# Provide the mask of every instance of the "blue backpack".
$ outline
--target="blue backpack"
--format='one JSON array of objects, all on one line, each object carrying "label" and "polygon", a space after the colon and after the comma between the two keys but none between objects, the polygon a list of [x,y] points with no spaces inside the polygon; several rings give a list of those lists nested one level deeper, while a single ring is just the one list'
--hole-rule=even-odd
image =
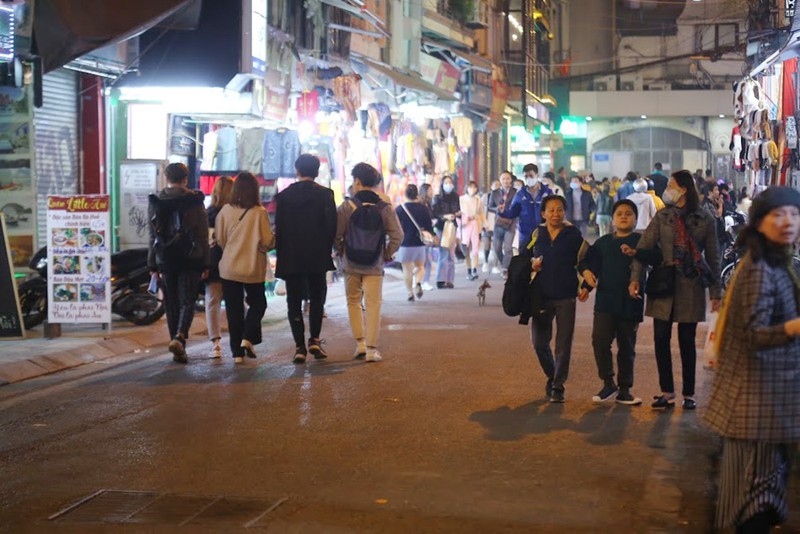
[{"label": "blue backpack", "polygon": [[348,261],[353,264],[368,267],[374,266],[384,252],[386,234],[381,213],[386,203],[382,201],[375,203],[362,202],[354,197],[349,200],[354,204],[355,208],[350,217],[347,230],[345,234],[345,251]]}]

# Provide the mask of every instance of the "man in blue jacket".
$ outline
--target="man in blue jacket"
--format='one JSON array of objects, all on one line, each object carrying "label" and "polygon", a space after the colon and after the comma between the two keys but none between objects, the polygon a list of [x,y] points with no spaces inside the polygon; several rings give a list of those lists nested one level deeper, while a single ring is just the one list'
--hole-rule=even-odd
[{"label": "man in blue jacket", "polygon": [[531,239],[532,231],[542,223],[541,210],[541,205],[543,197],[555,194],[538,175],[538,167],[534,164],[527,164],[523,169],[525,176],[525,187],[516,193],[511,203],[504,212],[500,213],[499,216],[511,219],[519,218],[519,250],[525,249]]}]

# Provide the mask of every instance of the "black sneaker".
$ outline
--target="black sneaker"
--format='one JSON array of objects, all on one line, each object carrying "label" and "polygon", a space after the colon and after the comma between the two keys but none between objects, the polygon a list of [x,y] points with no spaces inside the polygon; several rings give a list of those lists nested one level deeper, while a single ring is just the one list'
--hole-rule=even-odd
[{"label": "black sneaker", "polygon": [[309,339],[309,344],[308,351],[313,355],[316,360],[320,360],[325,359],[328,357],[327,353],[321,348],[322,342],[321,340]]},{"label": "black sneaker", "polygon": [[612,398],[618,392],[618,388],[612,384],[606,384],[597,394],[592,397],[592,401],[595,403],[601,403],[606,401]]},{"label": "black sneaker", "polygon": [[300,346],[296,347],[296,348],[294,357],[292,361],[296,364],[302,364],[306,362],[307,351],[305,347]]},{"label": "black sneaker", "polygon": [[417,299],[421,299],[424,293],[421,284],[417,284],[416,287],[416,292],[415,294]]},{"label": "black sneaker", "polygon": [[436,285],[437,289],[445,289],[446,287],[446,283],[444,282],[437,282]]},{"label": "black sneaker", "polygon": [[553,381],[552,379],[548,379],[546,383],[545,390],[545,395],[548,399],[552,394],[552,389]]},{"label": "black sneaker", "polygon": [[675,401],[674,397],[670,398],[663,395],[658,396],[654,396],[654,401],[651,406],[654,410],[658,410],[673,409],[675,406]]},{"label": "black sneaker", "polygon": [[627,390],[620,390],[615,399],[616,403],[626,405],[641,405],[643,401],[641,398],[635,397]]},{"label": "black sneaker", "polygon": [[177,337],[170,341],[168,347],[169,351],[173,354],[173,362],[180,363],[184,364],[189,362],[185,351],[183,340]]},{"label": "black sneaker", "polygon": [[564,389],[553,389],[550,397],[549,402],[554,403],[565,403],[564,393]]},{"label": "black sneaker", "polygon": [[695,410],[697,405],[696,406],[696,401],[692,398],[684,398],[682,402],[682,406],[684,410]]}]

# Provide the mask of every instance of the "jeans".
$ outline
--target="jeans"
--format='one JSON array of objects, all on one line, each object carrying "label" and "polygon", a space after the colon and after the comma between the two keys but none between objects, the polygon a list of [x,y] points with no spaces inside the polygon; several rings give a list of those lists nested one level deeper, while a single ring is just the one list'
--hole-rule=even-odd
[{"label": "jeans", "polygon": [[309,301],[309,338],[318,340],[321,332],[327,291],[326,273],[316,273],[285,277],[288,319],[296,347],[305,347],[305,327],[302,309],[302,302],[306,297]]},{"label": "jeans", "polygon": [[437,267],[436,276],[437,282],[444,282],[453,283],[455,276],[455,244],[450,248],[439,247],[439,257]]},{"label": "jeans", "polygon": [[[670,344],[672,332],[672,321],[654,319],[654,340],[660,387],[663,393],[675,393]],[[695,392],[696,348],[695,342],[697,323],[678,323],[678,337],[682,368],[683,383],[682,392],[683,396],[693,396]]]},{"label": "jeans", "polygon": [[423,278],[423,283],[430,283],[430,280],[432,272],[432,261],[436,261],[438,265],[438,255],[439,247],[426,247],[426,257],[424,267],[425,272]]},{"label": "jeans", "polygon": [[605,382],[612,382],[614,377],[612,346],[612,342],[615,338],[617,342],[617,366],[618,370],[617,385],[621,388],[629,389],[633,386],[634,372],[635,348],[638,326],[637,322],[623,320],[610,314],[595,312],[594,317],[592,336],[592,342],[599,378]]},{"label": "jeans", "polygon": [[[383,275],[345,274],[345,287],[348,312],[352,334],[356,341],[364,341],[368,348],[376,348],[379,334],[382,297]],[[362,311],[362,301],[365,309]]]},{"label": "jeans", "polygon": [[188,338],[195,311],[194,307],[196,302],[201,273],[196,271],[171,271],[160,273],[163,284],[164,302],[170,339],[174,339],[180,334],[184,340]]},{"label": "jeans", "polygon": [[209,340],[214,341],[221,339],[221,307],[223,296],[222,284],[220,281],[206,282],[205,295],[205,302],[206,318]]},{"label": "jeans", "polygon": [[599,236],[602,236],[611,233],[611,215],[606,215],[598,214],[596,216],[596,220],[599,230]]},{"label": "jeans", "polygon": [[[267,307],[264,282],[256,283],[244,283],[222,279],[223,289],[232,355],[238,357],[244,357],[243,339],[255,345],[262,342],[261,322]],[[248,306],[246,314],[244,310],[245,298]]]},{"label": "jeans", "polygon": [[512,248],[515,232],[515,226],[513,225],[509,228],[504,228],[500,226],[495,227],[492,241],[493,247],[499,266],[503,269],[507,269],[512,257]]},{"label": "jeans", "polygon": [[[544,305],[544,312],[532,318],[531,323],[531,335],[532,343],[540,364],[547,378],[552,381],[553,390],[564,391],[564,384],[568,378],[575,321],[576,309],[576,298],[563,299],[546,301]],[[552,351],[550,345],[554,317],[556,322],[555,357]]]}]

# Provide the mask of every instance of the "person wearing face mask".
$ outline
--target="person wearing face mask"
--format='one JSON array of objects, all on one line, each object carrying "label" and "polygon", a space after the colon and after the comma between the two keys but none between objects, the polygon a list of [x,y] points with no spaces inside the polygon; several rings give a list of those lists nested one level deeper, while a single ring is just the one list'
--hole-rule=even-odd
[{"label": "person wearing face mask", "polygon": [[495,274],[499,274],[507,269],[512,256],[512,246],[516,230],[514,219],[505,218],[500,214],[509,207],[517,192],[512,186],[512,173],[507,170],[501,173],[500,178],[501,187],[492,193],[487,210],[496,216],[492,240],[492,244],[497,264],[491,271]]},{"label": "person wearing face mask", "polygon": [[787,486],[797,445],[800,440],[800,324],[798,300],[800,296],[800,273],[792,266],[793,246],[800,236],[800,193],[792,188],[772,186],[753,199],[748,224],[737,237],[737,246],[746,250],[727,289],[715,332],[718,359],[704,422],[722,438],[715,526],[720,532],[735,527],[737,532],[770,532],[772,527],[787,519],[789,502]]},{"label": "person wearing face mask", "polygon": [[640,178],[633,182],[634,193],[628,196],[626,200],[630,200],[637,206],[638,215],[635,227],[635,231],[639,232],[643,232],[647,227],[657,211],[653,198],[647,193],[648,185],[645,180]]},{"label": "person wearing face mask", "polygon": [[[662,198],[667,206],[656,214],[637,245],[637,249],[650,250],[657,248],[662,252],[663,261],[656,269],[662,284],[653,284],[646,300],[646,315],[653,318],[655,349],[661,392],[651,405],[653,409],[670,409],[675,407],[675,393],[670,346],[673,322],[677,322],[683,381],[683,409],[695,410],[696,331],[698,322],[706,321],[706,288],[710,294],[712,311],[718,311],[721,294],[719,252],[714,220],[701,206],[692,174],[685,169],[672,174]],[[634,298],[641,298],[640,278],[643,274],[644,264],[634,258],[630,275],[629,293]],[[651,280],[656,271],[650,274]]]},{"label": "person wearing face mask", "polygon": [[519,250],[524,250],[530,242],[533,231],[542,223],[541,208],[542,198],[555,193],[538,178],[538,167],[534,164],[527,164],[524,169],[526,180],[526,186],[516,194],[508,208],[499,215],[512,220],[518,218],[519,228]]},{"label": "person wearing face mask", "polygon": [[596,204],[588,186],[582,184],[579,177],[575,176],[571,178],[570,187],[570,192],[566,195],[567,207],[567,219],[580,230],[581,234],[585,236],[591,213],[595,210]]},{"label": "person wearing face mask", "polygon": [[496,217],[496,213],[489,210],[489,205],[495,192],[501,188],[500,180],[496,180],[491,183],[489,192],[485,194],[483,199],[484,213],[484,231],[482,235],[483,260],[482,273],[488,273],[491,265],[492,247],[492,240],[494,232]]},{"label": "person wearing face mask", "polygon": [[611,184],[606,176],[602,181],[597,191],[596,204],[596,220],[600,237],[609,234],[611,230],[611,225],[613,200],[613,196],[611,192]]},{"label": "person wearing face mask", "polygon": [[467,188],[467,193],[460,197],[461,227],[461,243],[464,248],[464,254],[468,271],[466,280],[473,281],[478,279],[477,269],[479,261],[480,241],[481,232],[484,225],[484,210],[482,200],[478,194],[478,189],[477,184],[473,181],[469,181]]},{"label": "person wearing face mask", "polygon": [[[433,198],[433,215],[437,219],[436,226],[437,233],[442,237],[446,221],[451,221],[454,225],[460,216],[460,199],[455,190],[455,185],[452,177],[446,175],[442,180],[440,193]],[[436,274],[438,289],[454,289],[455,267],[455,249],[457,244],[455,240],[449,247],[439,247],[439,257]]]},{"label": "person wearing face mask", "polygon": [[565,197],[564,188],[556,181],[556,177],[552,171],[548,171],[543,174],[539,179],[540,182],[545,185],[551,190],[553,194]]}]

